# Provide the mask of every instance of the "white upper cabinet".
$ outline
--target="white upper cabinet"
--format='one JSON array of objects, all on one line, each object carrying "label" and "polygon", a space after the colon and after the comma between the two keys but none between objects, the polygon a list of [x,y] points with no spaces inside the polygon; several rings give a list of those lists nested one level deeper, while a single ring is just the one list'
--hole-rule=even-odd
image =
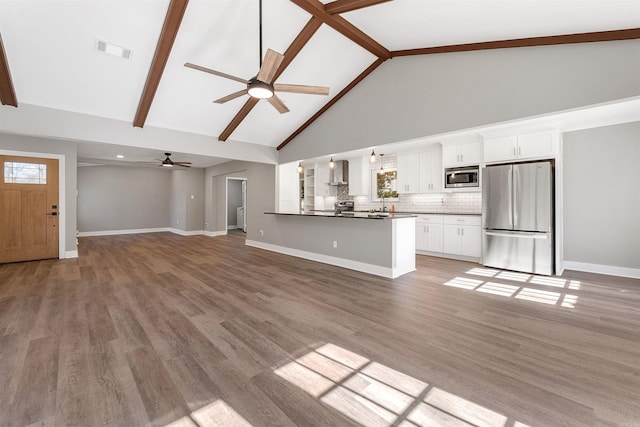
[{"label": "white upper cabinet", "polygon": [[417,152],[412,154],[397,155],[397,173],[396,186],[398,193],[402,194],[411,193],[420,193],[420,156]]},{"label": "white upper cabinet", "polygon": [[328,196],[332,195],[332,187],[328,185],[330,178],[330,169],[328,164],[322,166],[320,163],[316,163],[315,168],[315,196]]},{"label": "white upper cabinet", "polygon": [[419,158],[419,168],[420,174],[419,189],[419,193],[441,192],[443,188],[442,150],[431,151],[420,153]]},{"label": "white upper cabinet", "polygon": [[443,147],[443,167],[450,167],[470,165],[476,165],[482,163],[482,147],[481,142],[475,141],[473,142],[469,142],[453,144],[449,143]]},{"label": "white upper cabinet", "polygon": [[397,190],[399,194],[441,192],[442,190],[442,177],[443,173],[442,166],[442,150],[431,150],[426,152],[407,154],[399,154],[397,157]]},{"label": "white upper cabinet", "polygon": [[504,161],[534,159],[547,158],[552,158],[559,154],[559,136],[558,132],[552,131],[546,131],[484,140],[484,161],[487,163]]},{"label": "white upper cabinet", "polygon": [[369,183],[370,177],[370,162],[368,157],[358,157],[360,158],[349,159],[349,195],[354,196],[370,196],[370,187]]}]

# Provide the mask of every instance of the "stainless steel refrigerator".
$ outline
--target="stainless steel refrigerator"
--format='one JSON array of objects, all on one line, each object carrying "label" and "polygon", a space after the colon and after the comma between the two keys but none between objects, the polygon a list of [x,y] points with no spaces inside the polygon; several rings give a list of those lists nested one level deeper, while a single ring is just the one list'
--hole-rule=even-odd
[{"label": "stainless steel refrigerator", "polygon": [[551,276],[554,272],[554,214],[553,191],[554,185],[553,166],[551,162],[539,162],[484,166],[482,175],[483,201],[482,221],[483,227],[483,264],[486,266]]}]

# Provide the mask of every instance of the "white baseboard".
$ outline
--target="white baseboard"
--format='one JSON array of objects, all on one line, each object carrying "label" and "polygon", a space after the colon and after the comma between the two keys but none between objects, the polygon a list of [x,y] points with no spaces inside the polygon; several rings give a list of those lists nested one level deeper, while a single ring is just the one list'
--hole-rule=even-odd
[{"label": "white baseboard", "polygon": [[571,270],[617,276],[640,279],[640,269],[615,266],[569,261],[564,260],[564,270]]},{"label": "white baseboard", "polygon": [[184,236],[202,235],[206,234],[204,230],[201,230],[187,231],[174,228],[169,228],[168,231],[173,232],[171,233],[178,234]]},{"label": "white baseboard", "polygon": [[75,251],[66,251],[64,255],[64,258],[67,259],[74,258],[78,258],[79,254],[78,255],[78,250],[73,250]]},{"label": "white baseboard", "polygon": [[93,231],[85,232],[78,232],[76,236],[80,237],[105,236],[115,235],[130,234],[152,233],[157,232],[167,232],[172,230],[169,228],[165,227],[163,228],[154,228],[138,229],[116,230]]},{"label": "white baseboard", "polygon": [[340,267],[354,270],[387,278],[396,278],[411,271],[415,271],[415,267],[407,268],[389,268],[347,259],[339,258],[330,256],[271,244],[247,239],[245,243],[246,245],[270,251],[332,265]]},{"label": "white baseboard", "polygon": [[237,225],[228,225],[227,228],[229,230],[236,229],[238,228]]},{"label": "white baseboard", "polygon": [[416,250],[416,254],[419,255],[431,256],[450,259],[454,259],[464,261],[479,263],[481,263],[481,259],[477,257],[473,257],[462,255],[451,254],[447,253],[427,251],[423,250]]},{"label": "white baseboard", "polygon": [[227,231],[226,230],[224,231],[204,231],[204,235],[206,236],[213,237],[225,235],[227,235]]},{"label": "white baseboard", "polygon": [[93,231],[87,232],[77,232],[78,237],[107,236],[115,235],[136,234],[148,233],[163,232],[170,232],[184,236],[202,235],[207,233],[203,230],[185,231],[174,228],[168,227],[163,228],[156,228],[138,229],[116,230]]}]

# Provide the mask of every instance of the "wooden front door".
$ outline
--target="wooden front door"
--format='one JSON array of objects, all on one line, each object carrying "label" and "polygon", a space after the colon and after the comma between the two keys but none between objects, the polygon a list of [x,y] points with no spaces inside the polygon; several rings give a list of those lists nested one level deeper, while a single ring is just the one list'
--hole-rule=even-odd
[{"label": "wooden front door", "polygon": [[58,209],[59,205],[58,192],[59,187],[58,160],[39,158],[12,156],[0,156],[0,164],[4,175],[0,182],[0,263],[35,260],[59,257],[59,222]]}]

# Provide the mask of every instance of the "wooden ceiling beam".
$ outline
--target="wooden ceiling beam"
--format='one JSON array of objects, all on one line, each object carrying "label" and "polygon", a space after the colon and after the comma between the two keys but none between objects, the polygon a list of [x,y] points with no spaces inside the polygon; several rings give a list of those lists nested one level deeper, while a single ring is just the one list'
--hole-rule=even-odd
[{"label": "wooden ceiling beam", "polygon": [[10,72],[8,61],[1,36],[0,34],[0,102],[4,105],[18,107],[18,103],[13,84]]},{"label": "wooden ceiling beam", "polygon": [[[284,59],[278,68],[273,79],[275,81],[284,71],[306,44],[320,27],[322,25],[322,21],[314,17],[312,17],[284,53]],[[257,104],[258,99],[250,97],[232,120],[218,137],[218,141],[226,141],[244,119]]]},{"label": "wooden ceiling beam", "polygon": [[330,14],[334,15],[348,12],[387,2],[392,0],[337,0],[330,3],[325,4],[325,11]]},{"label": "wooden ceiling beam", "polygon": [[155,53],[139,103],[138,108],[133,123],[134,127],[143,127],[145,123],[171,51],[189,1],[190,0],[171,0],[167,12],[160,36],[157,44]]},{"label": "wooden ceiling beam", "polygon": [[391,52],[392,57],[458,52],[497,49],[527,47],[582,43],[624,40],[636,39],[640,38],[640,28],[632,28],[629,29],[594,32],[560,35],[514,39],[474,43],[451,45],[394,51]]},{"label": "wooden ceiling beam", "polygon": [[325,112],[359,83],[386,60],[379,58],[359,75],[341,91],[309,119],[300,127],[295,131],[284,141],[277,147],[278,152],[283,148]]},{"label": "wooden ceiling beam", "polygon": [[327,12],[324,4],[317,0],[290,0],[294,3],[329,26],[379,58],[388,59],[391,57],[391,53],[385,48],[373,39],[350,23],[339,15],[332,15]]}]

